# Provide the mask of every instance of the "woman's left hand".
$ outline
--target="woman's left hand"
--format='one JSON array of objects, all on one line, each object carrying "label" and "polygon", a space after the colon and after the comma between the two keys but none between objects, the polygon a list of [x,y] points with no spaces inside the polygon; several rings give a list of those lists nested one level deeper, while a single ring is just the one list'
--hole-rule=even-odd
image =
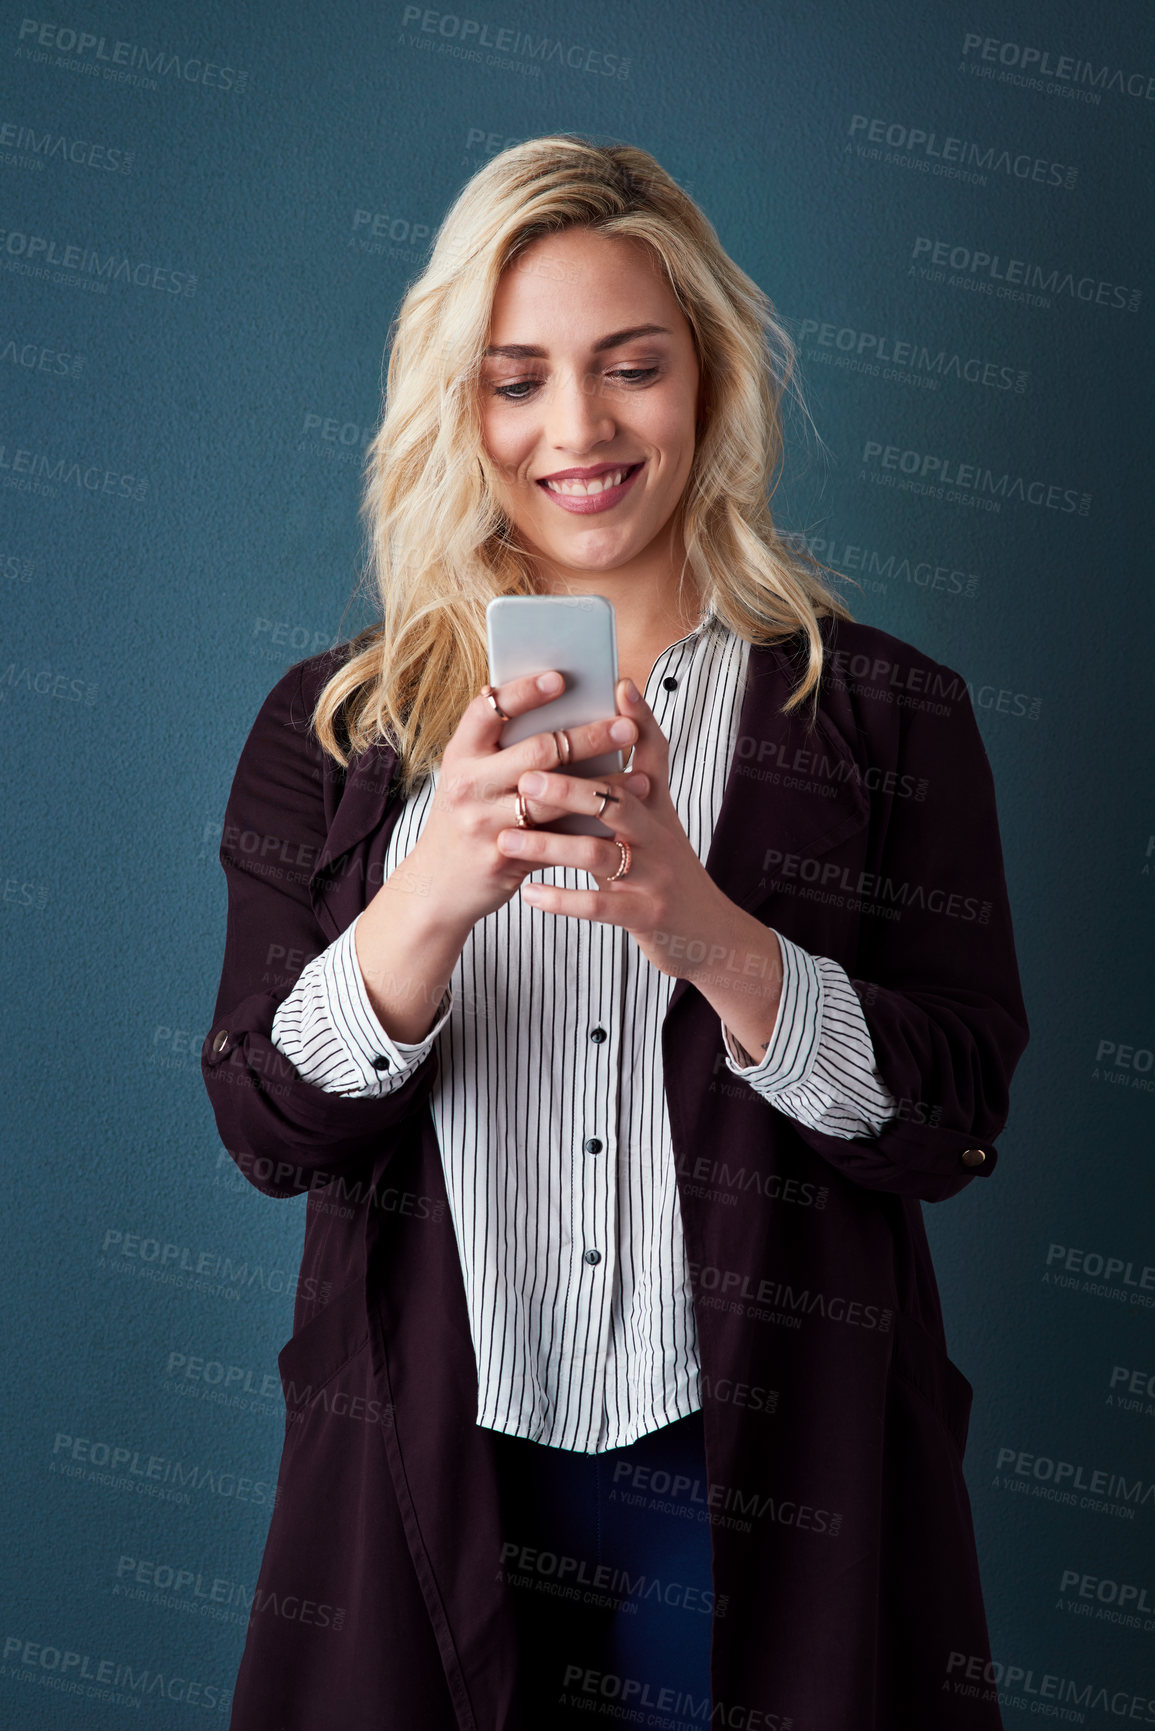
[{"label": "woman's left hand", "polygon": [[[692,979],[717,966],[731,952],[740,925],[750,920],[716,885],[695,852],[675,809],[668,782],[668,743],[650,709],[631,682],[623,679],[616,688],[619,711],[638,724],[638,736],[623,798],[606,808],[601,820],[630,847],[628,875],[611,881],[622,863],[621,849],[613,838],[505,828],[497,837],[498,848],[519,860],[580,869],[593,875],[598,890],[568,889],[527,881],[521,885],[520,895],[542,911],[617,925],[628,931],[653,965],[667,975]],[[598,816],[602,804],[595,780],[551,772],[527,772],[518,779],[520,793],[575,812]]]}]

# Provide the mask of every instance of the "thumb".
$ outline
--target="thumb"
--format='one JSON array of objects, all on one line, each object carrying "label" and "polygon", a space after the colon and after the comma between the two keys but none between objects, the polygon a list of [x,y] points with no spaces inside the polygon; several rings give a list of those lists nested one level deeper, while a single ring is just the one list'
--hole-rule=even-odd
[{"label": "thumb", "polygon": [[620,680],[617,689],[619,712],[634,721],[638,729],[631,765],[631,771],[641,771],[649,776],[652,786],[665,786],[668,782],[668,740],[658,725],[651,709],[630,678]]}]

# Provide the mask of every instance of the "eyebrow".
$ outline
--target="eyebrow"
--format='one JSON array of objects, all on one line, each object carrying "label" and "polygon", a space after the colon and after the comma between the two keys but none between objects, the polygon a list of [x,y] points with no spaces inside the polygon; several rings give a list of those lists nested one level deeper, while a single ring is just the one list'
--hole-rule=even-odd
[{"label": "eyebrow", "polygon": [[[593,345],[592,353],[598,354],[648,335],[669,335],[673,333],[667,328],[656,324],[648,324],[627,329],[605,336]],[[547,358],[547,351],[538,346],[523,344],[489,345],[483,352],[485,356],[502,356],[515,359],[532,358]]]}]

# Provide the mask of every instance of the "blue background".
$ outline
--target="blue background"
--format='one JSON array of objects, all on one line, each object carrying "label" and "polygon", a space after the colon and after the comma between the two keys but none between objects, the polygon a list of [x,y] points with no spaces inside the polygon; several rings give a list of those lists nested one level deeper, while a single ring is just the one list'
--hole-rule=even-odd
[{"label": "blue background", "polygon": [[[560,129],[642,145],[701,203],[733,257],[768,291],[798,339],[817,438],[794,416],[781,521],[860,582],[852,610],[964,673],[993,766],[1032,1042],[1019,1069],[997,1176],[926,1212],[952,1355],[977,1388],[966,1461],[997,1663],[1155,1697],[1155,1264],[1150,908],[1155,876],[1151,764],[1149,486],[1155,29],[1150,6],[843,4],[539,4],[485,0],[461,14],[384,5],[138,3],[7,12],[0,30],[0,491],[0,711],[10,783],[3,839],[8,1296],[8,1522],[0,1714],[3,1725],[122,1727],[131,1710],[60,1686],[106,1662],[148,1674],[147,1725],[225,1718],[268,1518],[283,1423],[275,1355],[290,1333],[305,1202],[273,1204],[245,1183],[220,1145],[198,1069],[223,953],[225,887],[216,852],[231,773],[260,702],[287,666],[360,628],[360,465],[378,416],[386,330],[445,210],[468,176],[508,142]],[[1019,1456],[1119,1475],[1138,1487],[1128,1520],[1048,1498],[1056,1477]],[[929,458],[1010,477],[997,511],[899,488]],[[1043,305],[1003,297],[978,252],[1058,272]],[[1026,48],[1085,63],[1101,84],[1022,75]],[[938,174],[947,136],[974,146],[970,180]],[[1015,498],[1015,477],[1071,495],[1072,512]],[[207,1487],[167,1500],[171,1463],[202,1468]],[[1126,305],[1097,304],[1059,286],[1118,284]],[[903,377],[886,377],[896,341],[926,353]],[[1007,1687],[1006,1724],[1026,1722],[1029,1695]],[[463,51],[482,26],[515,46]],[[920,276],[938,242],[957,267]],[[174,1278],[197,1261],[216,1281]]]}]

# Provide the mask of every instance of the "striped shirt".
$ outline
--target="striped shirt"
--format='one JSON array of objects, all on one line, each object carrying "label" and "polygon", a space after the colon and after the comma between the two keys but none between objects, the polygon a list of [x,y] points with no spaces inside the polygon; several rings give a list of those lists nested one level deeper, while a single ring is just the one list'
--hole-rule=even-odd
[{"label": "striped shirt", "polygon": [[[440,1066],[430,1099],[462,1269],[479,1384],[477,1424],[559,1448],[590,1453],[617,1448],[701,1408],[698,1345],[662,1071],[661,1028],[675,980],[651,965],[626,931],[608,924],[544,914],[515,896],[473,926],[426,1038],[412,1045],[391,1039],[376,1019],[355,954],[355,921],[307,965],[274,1017],[272,1040],[306,1080],[328,1091],[358,1097],[380,1096],[400,1086],[435,1045]],[[833,959],[811,955],[780,934],[784,975],[780,1007],[766,1053],[755,1063],[722,1025],[727,1069],[793,1119],[836,1136],[871,1136],[895,1113],[896,1103],[877,1073],[870,1035],[848,975]],[[656,660],[643,693],[669,743],[670,789],[677,813],[700,860],[707,856],[736,744],[749,647],[712,612]],[[397,817],[384,863],[386,877],[413,851],[438,783],[436,770],[416,786]],[[531,875],[564,888],[589,888],[590,879],[575,867],[544,867]]]}]

